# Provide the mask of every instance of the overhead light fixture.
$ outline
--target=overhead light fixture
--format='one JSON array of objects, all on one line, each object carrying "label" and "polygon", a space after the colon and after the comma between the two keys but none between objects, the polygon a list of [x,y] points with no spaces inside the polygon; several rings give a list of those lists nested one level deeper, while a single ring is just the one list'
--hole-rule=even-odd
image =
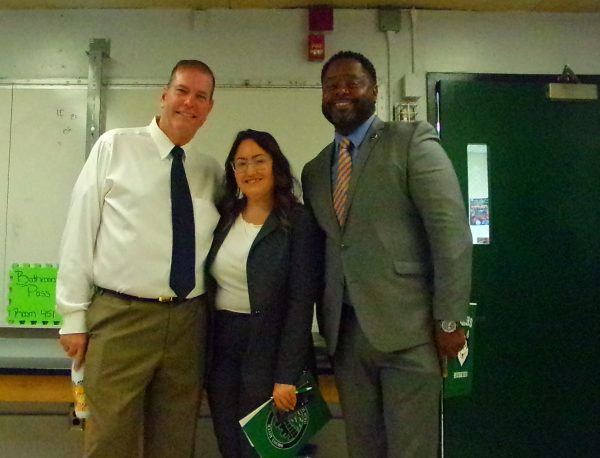
[{"label": "overhead light fixture", "polygon": [[562,73],[558,78],[558,83],[549,83],[547,89],[547,95],[550,100],[561,101],[593,101],[598,100],[598,87],[594,84],[587,84],[581,83],[578,77],[568,65],[565,65]]}]

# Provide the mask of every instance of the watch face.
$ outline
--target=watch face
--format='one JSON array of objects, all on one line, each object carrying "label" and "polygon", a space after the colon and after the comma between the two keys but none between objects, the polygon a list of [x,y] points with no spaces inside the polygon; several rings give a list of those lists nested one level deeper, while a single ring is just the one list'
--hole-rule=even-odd
[{"label": "watch face", "polygon": [[457,322],[445,320],[441,322],[441,329],[445,332],[450,333],[455,331],[457,327],[456,323]]}]

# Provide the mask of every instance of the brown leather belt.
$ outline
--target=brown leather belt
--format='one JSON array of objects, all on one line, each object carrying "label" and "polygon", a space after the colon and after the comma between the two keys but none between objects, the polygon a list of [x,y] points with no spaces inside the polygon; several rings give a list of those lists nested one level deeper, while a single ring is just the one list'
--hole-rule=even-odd
[{"label": "brown leather belt", "polygon": [[108,289],[99,287],[97,291],[103,294],[107,294],[129,301],[151,302],[170,303],[180,303],[185,301],[189,299],[167,296],[161,296],[157,298],[150,298],[140,297],[118,292],[113,290]]}]

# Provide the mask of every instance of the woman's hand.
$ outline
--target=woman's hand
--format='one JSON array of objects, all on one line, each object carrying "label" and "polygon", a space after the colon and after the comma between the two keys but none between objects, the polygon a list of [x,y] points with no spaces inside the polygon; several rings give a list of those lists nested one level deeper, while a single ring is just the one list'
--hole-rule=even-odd
[{"label": "woman's hand", "polygon": [[283,384],[275,383],[273,391],[273,398],[276,406],[278,410],[287,412],[293,410],[296,405],[296,385]]}]

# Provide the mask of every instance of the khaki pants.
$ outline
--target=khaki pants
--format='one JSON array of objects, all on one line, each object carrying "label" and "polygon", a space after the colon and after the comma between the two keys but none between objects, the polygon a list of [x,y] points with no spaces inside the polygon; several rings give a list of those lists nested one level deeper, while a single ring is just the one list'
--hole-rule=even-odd
[{"label": "khaki pants", "polygon": [[89,342],[85,365],[85,387],[90,413],[85,436],[85,457],[150,457],[188,458],[193,455],[197,414],[203,380],[206,343],[207,307],[204,298],[197,298],[177,304],[129,301],[102,291],[94,297],[86,316],[89,333]]}]

